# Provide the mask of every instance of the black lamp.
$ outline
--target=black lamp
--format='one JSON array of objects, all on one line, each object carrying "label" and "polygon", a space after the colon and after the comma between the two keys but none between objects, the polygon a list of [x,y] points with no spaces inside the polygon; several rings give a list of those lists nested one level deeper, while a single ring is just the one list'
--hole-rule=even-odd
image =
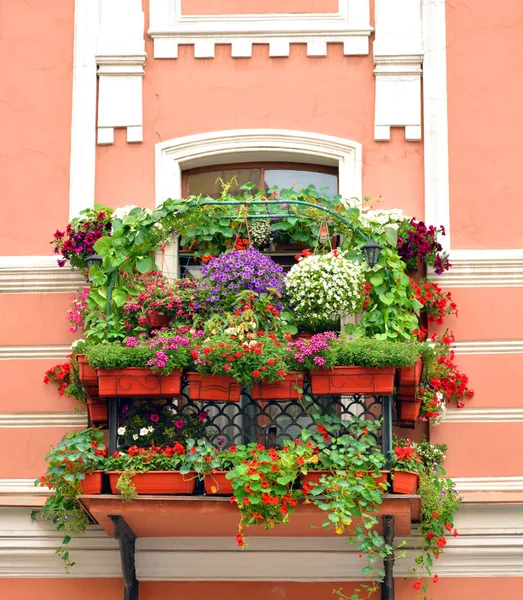
[{"label": "black lamp", "polygon": [[369,267],[373,268],[377,263],[379,259],[382,248],[383,247],[372,240],[361,247],[364,252],[366,261]]},{"label": "black lamp", "polygon": [[100,266],[102,265],[103,260],[101,256],[96,253],[86,258],[85,261],[89,270],[91,269],[91,267],[95,265]]}]

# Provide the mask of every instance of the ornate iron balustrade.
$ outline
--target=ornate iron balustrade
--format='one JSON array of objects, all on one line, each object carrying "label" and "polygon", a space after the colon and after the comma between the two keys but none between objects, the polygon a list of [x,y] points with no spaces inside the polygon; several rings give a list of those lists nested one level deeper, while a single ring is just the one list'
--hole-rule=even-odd
[{"label": "ornate iron balustrade", "polygon": [[[312,395],[310,380],[305,380],[304,393],[300,399],[280,398],[276,400],[253,399],[253,391],[248,388],[241,390],[240,401],[192,401],[186,374],[182,379],[181,393],[174,398],[172,392],[163,396],[127,395],[127,380],[121,389],[117,380],[115,395],[109,398],[109,453],[119,448],[127,448],[132,445],[171,444],[182,437],[204,438],[216,446],[222,448],[256,441],[267,446],[282,446],[284,439],[295,439],[299,437],[302,429],[315,430],[313,414],[337,414],[348,429],[353,419],[367,419],[380,422],[376,443],[380,444],[386,457],[390,458],[392,447],[392,420],[393,397],[389,395],[342,393],[342,389],[330,389],[328,395]],[[154,379],[162,386],[162,378],[157,377],[149,380],[143,394],[151,393]],[[283,395],[293,396],[290,390]]]}]

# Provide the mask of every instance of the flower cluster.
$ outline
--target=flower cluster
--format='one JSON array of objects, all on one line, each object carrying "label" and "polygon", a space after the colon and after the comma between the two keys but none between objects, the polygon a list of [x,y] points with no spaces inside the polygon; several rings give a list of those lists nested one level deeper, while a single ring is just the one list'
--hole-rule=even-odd
[{"label": "flower cluster", "polygon": [[418,472],[421,464],[421,458],[412,446],[412,445],[409,439],[405,446],[396,445],[394,449],[393,463],[396,471],[409,471]]},{"label": "flower cluster", "polygon": [[361,309],[365,297],[363,292],[365,283],[363,271],[361,266],[345,258],[343,253],[334,250],[326,255],[314,255],[304,258],[292,267],[286,278],[286,290],[297,322],[310,328],[316,324],[328,321],[334,322],[345,315],[357,314]]},{"label": "flower cluster", "polygon": [[57,230],[54,235],[54,239],[51,243],[55,246],[54,252],[62,255],[62,259],[58,259],[58,265],[61,267],[65,266],[66,260],[70,262],[72,268],[87,270],[86,258],[95,254],[94,245],[97,240],[104,236],[110,236],[112,228],[111,219],[112,210],[106,208],[102,209],[94,207],[81,212],[79,216],[71,221],[67,226],[65,232]]},{"label": "flower cluster", "polygon": [[73,376],[74,376],[72,363],[66,362],[55,366],[45,372],[44,381],[43,379],[44,384],[48,384],[51,382],[59,383],[59,396],[62,397],[66,391],[68,387],[73,381]]},{"label": "flower cluster", "polygon": [[413,292],[413,296],[423,305],[423,310],[428,316],[428,322],[442,325],[444,317],[453,314],[457,316],[457,306],[453,300],[450,292],[445,292],[435,283],[425,280],[418,283],[411,279],[410,281]]},{"label": "flower cluster", "polygon": [[439,391],[435,391],[429,386],[418,386],[418,398],[421,402],[420,415],[420,421],[429,421],[433,425],[438,425],[444,420],[446,411],[446,406],[443,393]]},{"label": "flower cluster", "polygon": [[287,375],[288,371],[285,359],[285,344],[273,333],[266,334],[262,329],[254,333],[249,333],[244,340],[234,335],[220,334],[207,338],[203,344],[190,351],[197,370],[204,373],[210,373],[218,375],[228,375],[234,378],[244,386],[256,384],[262,381],[271,382],[280,380]]},{"label": "flower cluster", "polygon": [[67,320],[70,322],[70,331],[75,334],[79,329],[84,331],[84,319],[89,311],[89,307],[87,303],[87,298],[91,288],[84,286],[79,288],[78,292],[73,296],[71,297],[72,303],[71,308],[66,311]]},{"label": "flower cluster", "polygon": [[151,271],[142,275],[134,274],[132,278],[132,287],[139,290],[138,294],[128,294],[128,300],[123,306],[126,330],[143,330],[147,328],[159,326],[156,320],[158,314],[166,316],[166,321],[182,324],[191,323],[199,308],[197,293],[197,283],[194,279],[186,278],[177,280],[173,282],[169,280],[160,273],[155,271]]},{"label": "flower cluster", "polygon": [[449,269],[451,265],[446,254],[442,252],[443,248],[437,239],[439,234],[445,235],[445,230],[443,226],[437,227],[431,225],[427,227],[422,221],[416,221],[413,217],[410,221],[406,220],[401,223],[398,232],[398,236],[397,245],[399,254],[406,264],[408,269],[416,269],[419,262],[423,262],[434,268],[436,274],[440,274]]},{"label": "flower cluster", "polygon": [[360,221],[363,227],[372,230],[377,229],[381,229],[385,227],[391,227],[396,230],[397,230],[400,224],[408,218],[403,213],[403,209],[390,209],[366,210],[364,207],[360,215]]},{"label": "flower cluster", "polygon": [[254,247],[258,249],[263,249],[271,243],[274,238],[270,219],[255,219],[250,226],[250,235]]},{"label": "flower cluster", "polygon": [[316,370],[319,368],[329,368],[334,366],[334,354],[331,352],[332,348],[332,342],[338,339],[338,335],[333,331],[313,335],[310,339],[298,339],[287,344],[287,349],[292,355],[301,370]]},{"label": "flower cluster", "polygon": [[[226,308],[234,301],[235,296],[242,291],[249,290],[257,294],[270,293],[280,298],[284,287],[284,272],[281,266],[277,265],[271,258],[251,248],[244,251],[234,251],[219,255],[201,267],[202,278],[199,289],[202,297],[211,307]],[[281,303],[276,301],[276,307],[281,310]]]}]

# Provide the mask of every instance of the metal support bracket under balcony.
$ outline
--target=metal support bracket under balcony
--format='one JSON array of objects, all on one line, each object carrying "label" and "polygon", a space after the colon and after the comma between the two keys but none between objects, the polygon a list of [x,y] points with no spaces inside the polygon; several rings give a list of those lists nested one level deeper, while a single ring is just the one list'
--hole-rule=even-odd
[{"label": "metal support bracket under balcony", "polygon": [[[385,575],[381,585],[381,600],[394,600],[395,595],[394,590],[394,565],[395,557],[394,552],[392,549],[391,552],[385,560],[384,558],[384,569]],[[395,532],[395,519],[393,515],[382,515],[383,527],[383,536],[386,544],[392,548],[393,547]]]},{"label": "metal support bracket under balcony", "polygon": [[123,517],[119,515],[108,515],[113,522],[114,528],[113,537],[118,540],[119,544],[121,560],[122,572],[124,583],[124,600],[138,600],[139,596],[139,583],[136,577],[135,560],[135,545],[136,537],[134,533],[128,525]]}]

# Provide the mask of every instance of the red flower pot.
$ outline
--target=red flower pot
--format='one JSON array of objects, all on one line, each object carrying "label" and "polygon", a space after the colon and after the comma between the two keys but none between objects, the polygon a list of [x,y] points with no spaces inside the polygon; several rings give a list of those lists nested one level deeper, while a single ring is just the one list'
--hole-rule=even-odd
[{"label": "red flower pot", "polygon": [[421,406],[421,400],[413,399],[397,398],[397,413],[398,421],[402,422],[405,421],[417,421],[419,417]]},{"label": "red flower pot", "polygon": [[403,367],[399,369],[398,382],[398,392],[396,404],[397,408],[398,421],[417,421],[419,416],[421,405],[421,400],[417,400],[417,389],[420,381],[423,368],[422,358],[419,358],[415,365],[408,367]]},{"label": "red flower pot", "polygon": [[170,321],[170,316],[162,314],[156,311],[151,311],[148,316],[148,323],[150,327],[155,328],[160,328],[169,325]]},{"label": "red flower pot", "polygon": [[94,397],[90,397],[90,395],[87,399],[87,404],[90,421],[94,424],[107,423],[108,419],[108,407],[106,398]]},{"label": "red flower pot", "polygon": [[226,376],[212,375],[205,375],[195,372],[187,373],[189,388],[189,393],[191,400],[197,401],[201,400],[206,401],[222,401],[239,402],[241,393],[241,386],[234,378]]},{"label": "red flower pot", "polygon": [[[252,400],[278,400],[285,399],[294,400],[298,399],[302,396],[302,392],[304,385],[304,373],[297,372],[288,374],[282,381],[267,383],[262,383],[251,388]],[[296,389],[297,386],[300,390]]]},{"label": "red flower pot", "polygon": [[95,369],[90,366],[85,356],[83,355],[77,355],[76,360],[78,365],[79,377],[81,383],[89,396],[98,396],[98,378]]},{"label": "red flower pot", "polygon": [[393,493],[404,494],[416,494],[419,486],[419,474],[415,472],[400,471],[394,470],[392,473],[393,477],[392,482],[392,489]]},{"label": "red flower pot", "polygon": [[[138,473],[132,477],[132,482],[136,489],[137,495],[163,495],[192,494],[194,490],[196,482],[196,472],[191,472],[187,474],[182,474],[178,471],[149,471],[145,473]],[[109,472],[109,479],[112,493],[116,495],[121,494],[116,486],[122,472]]]},{"label": "red flower pot", "polygon": [[315,471],[310,471],[305,475],[302,474],[301,477],[302,484],[308,484],[313,487],[319,484],[322,476],[330,474],[331,472],[327,470],[317,470]]},{"label": "red flower pot", "polygon": [[102,485],[102,471],[97,470],[84,474],[87,476],[81,481],[82,495],[95,495],[101,493]]},{"label": "red flower pot", "polygon": [[204,477],[204,483],[205,493],[208,495],[233,495],[232,480],[226,479],[226,476],[229,471],[218,471],[211,474],[206,474]]},{"label": "red flower pot", "polygon": [[365,394],[388,395],[393,393],[396,368],[392,367],[376,368],[352,366],[339,366],[329,370],[323,370],[311,371],[311,390],[314,395],[335,395],[358,394]]},{"label": "red flower pot", "polygon": [[150,369],[133,367],[123,369],[117,369],[113,370],[97,369],[99,385],[99,390],[100,396],[110,397],[121,396],[146,396],[179,397],[181,389],[181,371],[177,370],[173,371],[170,375],[164,376],[154,374]]}]

